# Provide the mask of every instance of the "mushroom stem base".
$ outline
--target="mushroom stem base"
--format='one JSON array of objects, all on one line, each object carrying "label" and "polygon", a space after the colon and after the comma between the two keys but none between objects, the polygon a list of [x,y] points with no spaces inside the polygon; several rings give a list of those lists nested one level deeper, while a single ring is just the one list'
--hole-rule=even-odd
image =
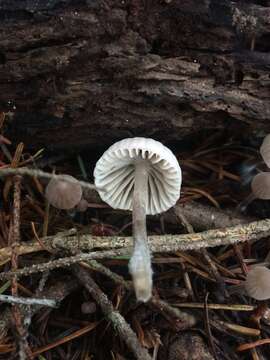
[{"label": "mushroom stem base", "polygon": [[147,240],[146,217],[146,207],[148,199],[148,163],[145,161],[141,161],[136,164],[135,169],[135,181],[133,197],[133,228],[134,250],[129,265],[129,269],[133,279],[133,282],[137,299],[144,302],[148,301],[152,294],[152,277],[151,256]]}]

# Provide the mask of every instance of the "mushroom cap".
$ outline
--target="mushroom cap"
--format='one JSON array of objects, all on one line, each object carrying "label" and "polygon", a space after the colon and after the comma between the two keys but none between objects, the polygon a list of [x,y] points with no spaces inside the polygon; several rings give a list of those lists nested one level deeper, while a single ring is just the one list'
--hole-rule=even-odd
[{"label": "mushroom cap", "polygon": [[260,153],[264,161],[269,168],[270,168],[270,134],[268,134],[264,139],[262,144],[260,148]]},{"label": "mushroom cap", "polygon": [[247,275],[245,283],[245,288],[248,295],[253,298],[257,300],[265,300],[270,298],[270,270],[264,266],[256,266],[250,270]]},{"label": "mushroom cap", "polygon": [[146,213],[154,215],[165,211],[174,205],[179,198],[182,179],[181,169],[175,156],[169,149],[159,142],[152,139],[136,137],[138,138],[132,138],[124,139],[112,145],[102,156],[98,161],[94,170],[95,184],[101,198],[112,207],[125,210],[132,210],[134,183],[135,165],[138,160],[144,160],[148,162],[149,166],[148,189],[149,189],[146,209]]},{"label": "mushroom cap", "polygon": [[74,208],[80,201],[82,197],[82,188],[78,181],[73,177],[69,175],[64,175],[66,179],[72,180],[72,182],[58,179],[53,177],[49,182],[46,188],[45,192],[45,196],[48,202],[56,208],[61,209],[68,210]]},{"label": "mushroom cap", "polygon": [[263,172],[258,174],[253,178],[253,179],[251,183],[251,188],[254,195],[257,199],[268,200],[270,199],[270,173],[268,172]]}]

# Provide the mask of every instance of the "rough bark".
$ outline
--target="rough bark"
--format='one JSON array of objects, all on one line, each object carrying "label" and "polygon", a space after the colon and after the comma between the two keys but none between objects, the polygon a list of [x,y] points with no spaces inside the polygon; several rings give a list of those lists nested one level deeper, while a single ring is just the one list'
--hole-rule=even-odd
[{"label": "rough bark", "polygon": [[270,104],[269,70],[270,66],[270,1],[188,0],[127,0],[121,1],[105,0],[101,1],[91,0],[74,1],[70,0],[0,0],[0,108],[9,114],[7,123],[8,135],[34,146],[51,146],[58,147],[91,145],[108,144],[114,140],[130,136],[150,136],[163,140],[174,140],[204,129],[234,128],[235,124],[246,130],[261,127],[269,130]]}]

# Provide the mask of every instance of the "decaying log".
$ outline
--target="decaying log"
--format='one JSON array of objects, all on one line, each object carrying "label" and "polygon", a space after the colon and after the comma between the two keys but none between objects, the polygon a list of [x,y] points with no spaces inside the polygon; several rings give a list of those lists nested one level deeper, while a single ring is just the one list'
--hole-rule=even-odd
[{"label": "decaying log", "polygon": [[8,114],[7,135],[33,146],[67,147],[88,145],[93,146],[106,145],[114,140],[130,136],[150,136],[163,140],[175,140],[203,129],[234,128],[235,124],[245,129],[263,127],[267,131],[270,114],[270,87],[269,83],[270,53],[270,1],[189,0],[127,0],[121,1],[73,0],[0,0],[0,108]]}]

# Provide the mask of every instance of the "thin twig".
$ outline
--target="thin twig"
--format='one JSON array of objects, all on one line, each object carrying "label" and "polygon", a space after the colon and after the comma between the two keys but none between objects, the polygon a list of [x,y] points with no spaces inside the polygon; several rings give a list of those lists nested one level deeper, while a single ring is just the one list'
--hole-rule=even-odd
[{"label": "thin twig", "polygon": [[[249,305],[235,304],[213,304],[209,303],[211,304],[207,304],[208,309],[215,310],[220,310],[225,311],[223,310],[234,311],[245,311],[250,312],[255,310],[256,306]],[[202,303],[173,303],[172,306],[183,308],[189,308],[204,309],[205,305]]]},{"label": "thin twig", "polygon": [[93,270],[98,272],[108,277],[112,280],[117,284],[121,285],[127,290],[131,290],[133,287],[131,282],[127,281],[121,276],[113,272],[108,268],[95,260],[90,260],[90,261],[81,263],[82,265],[86,264],[87,266]]},{"label": "thin twig", "polygon": [[48,200],[46,198],[45,200],[45,210],[43,226],[42,232],[42,236],[45,237],[47,236],[49,223],[49,218],[50,204]]},{"label": "thin twig", "polygon": [[[54,179],[63,180],[67,182],[73,182],[75,181],[69,178],[68,178],[64,175],[58,175],[49,173],[39,170],[27,168],[1,168],[0,171],[0,177],[2,177],[14,175],[20,175],[25,176],[23,175],[37,177],[48,179]],[[80,181],[78,180],[81,186],[84,188],[92,190],[96,188],[94,185],[84,181]]]},{"label": "thin twig", "polygon": [[58,305],[55,300],[46,299],[28,298],[18,297],[7,295],[0,295],[0,302],[4,302],[14,304],[33,305],[47,306],[50,307],[57,307]]},{"label": "thin twig", "polygon": [[270,338],[265,338],[267,339],[261,339],[251,343],[242,344],[235,349],[239,352],[249,350],[256,347],[268,344],[270,344]]},{"label": "thin twig", "polygon": [[[16,272],[18,268],[18,253],[17,249],[20,239],[20,218],[21,196],[21,177],[17,175],[14,179],[14,192],[13,215],[13,223],[11,226],[12,230],[11,243],[12,254],[11,255],[11,268],[14,274],[14,275],[11,279],[11,291],[13,299],[17,297],[18,293],[18,288]],[[32,359],[32,355],[27,339],[28,334],[26,330],[23,325],[23,319],[20,308],[17,303],[13,302],[12,313],[16,328],[16,333],[18,341],[19,352],[19,356],[20,360],[28,359]]]},{"label": "thin twig", "polygon": [[36,356],[40,355],[40,354],[50,350],[53,349],[58,346],[66,343],[83,335],[88,333],[94,329],[95,329],[98,324],[97,322],[93,322],[83,328],[80,329],[72,333],[49,344],[37,349],[33,351],[33,355]]},{"label": "thin twig", "polygon": [[208,340],[209,340],[209,344],[212,351],[212,353],[214,357],[214,359],[217,359],[217,356],[214,342],[213,338],[210,324],[209,319],[208,299],[209,294],[208,292],[205,297],[204,309],[205,313],[205,328]]},{"label": "thin twig", "polygon": [[194,315],[187,312],[180,311],[178,308],[172,306],[165,301],[154,297],[152,297],[149,304],[153,305],[157,308],[159,309],[160,313],[164,315],[165,314],[177,320],[177,322],[181,324],[180,325],[181,330],[190,328],[194,326],[197,322],[197,317]]},{"label": "thin twig", "polygon": [[115,329],[118,333],[120,337],[125,343],[127,346],[133,353],[136,359],[141,360],[151,360],[151,357],[148,353],[146,349],[142,347],[136,335],[133,331],[129,325],[118,311],[114,309],[112,304],[106,295],[98,286],[87,271],[80,266],[76,264],[73,269],[74,270],[74,274],[91,295],[95,301],[99,304],[103,312],[112,323]]},{"label": "thin twig", "polygon": [[244,258],[241,250],[237,244],[234,244],[233,247],[234,251],[236,255],[236,257],[238,260],[240,264],[243,274],[244,275],[246,276],[248,272],[248,268],[244,261]]},{"label": "thin twig", "polygon": [[[59,303],[67,296],[74,291],[78,289],[79,283],[72,278],[67,276],[58,279],[54,284],[45,288],[39,295],[39,296],[44,298],[53,300],[57,303]],[[2,339],[6,336],[7,332],[11,326],[12,322],[12,317],[11,312],[9,308],[1,313],[0,324],[0,339]],[[22,315],[28,314],[28,309],[30,312],[32,316],[39,311],[42,306],[37,306],[22,308]]]},{"label": "thin twig", "polygon": [[210,320],[211,325],[220,329],[222,329],[222,331],[225,329],[229,330],[229,332],[233,332],[246,336],[252,336],[256,337],[260,335],[261,331],[259,329],[251,328],[244,326],[232,323],[225,321],[217,320],[211,319],[213,320]]},{"label": "thin twig", "polygon": [[[51,261],[41,264],[36,264],[32,266],[23,268],[13,272],[14,271],[4,272],[0,273],[0,279],[9,279],[16,275],[17,277],[24,276],[28,276],[35,273],[41,273],[45,271],[52,270],[57,268],[68,267],[76,263],[83,262],[88,260],[104,258],[109,258],[117,256],[122,256],[127,254],[127,249],[119,249],[117,250],[112,250],[95,252],[87,254],[83,253],[73,256],[63,258]],[[131,253],[131,247],[128,252]]]}]

